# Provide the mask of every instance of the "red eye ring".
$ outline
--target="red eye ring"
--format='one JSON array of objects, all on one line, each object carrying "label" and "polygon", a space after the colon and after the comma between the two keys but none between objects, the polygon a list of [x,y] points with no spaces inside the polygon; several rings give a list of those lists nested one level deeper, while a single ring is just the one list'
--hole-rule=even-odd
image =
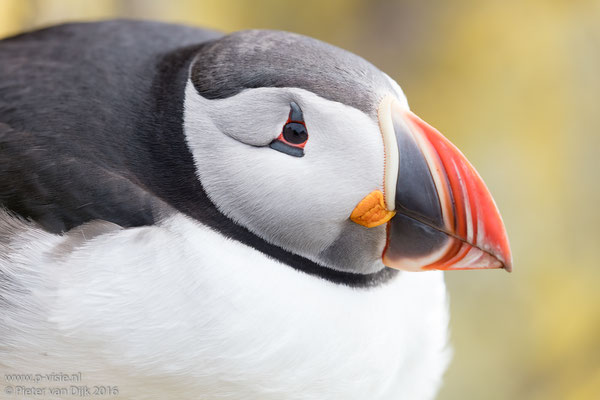
[{"label": "red eye ring", "polygon": [[283,153],[296,157],[304,157],[304,148],[309,138],[307,129],[304,120],[302,111],[298,105],[294,102],[290,102],[290,112],[287,120],[282,129],[282,131],[278,137],[270,143],[269,147]]},{"label": "red eye ring", "polygon": [[303,121],[295,121],[288,119],[282,130],[282,131],[277,139],[278,140],[286,144],[286,145],[302,149],[304,148],[309,138],[307,130],[305,125]]}]

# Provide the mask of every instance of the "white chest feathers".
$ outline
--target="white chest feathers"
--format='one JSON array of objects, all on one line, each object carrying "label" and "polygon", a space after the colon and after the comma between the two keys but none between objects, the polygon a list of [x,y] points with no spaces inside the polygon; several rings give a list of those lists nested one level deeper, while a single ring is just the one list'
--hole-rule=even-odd
[{"label": "white chest feathers", "polygon": [[[125,230],[104,222],[91,223],[61,236],[49,234],[2,214],[0,223],[0,247],[0,371],[4,374],[82,373],[80,385],[118,387],[120,399],[284,399],[288,400],[359,399],[433,399],[450,356],[446,348],[448,318],[445,288],[441,272],[403,273],[378,288],[354,289],[299,272],[179,214],[156,226]],[[70,387],[66,383],[32,382],[20,384],[31,387]],[[48,392],[35,398],[56,398]]]}]

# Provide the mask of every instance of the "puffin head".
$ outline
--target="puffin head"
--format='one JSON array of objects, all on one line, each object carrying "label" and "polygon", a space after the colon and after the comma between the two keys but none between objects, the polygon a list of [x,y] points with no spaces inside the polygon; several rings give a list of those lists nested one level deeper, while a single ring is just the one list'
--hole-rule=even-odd
[{"label": "puffin head", "polygon": [[485,184],[460,151],[438,132],[411,112],[402,90],[392,79],[364,59],[341,49],[301,35],[276,31],[253,30],[235,33],[204,44],[190,65],[184,104],[184,131],[203,190],[219,212],[269,246],[297,256],[318,270],[367,276],[389,271],[387,267],[406,270],[500,268],[511,269],[511,254],[501,217]]}]

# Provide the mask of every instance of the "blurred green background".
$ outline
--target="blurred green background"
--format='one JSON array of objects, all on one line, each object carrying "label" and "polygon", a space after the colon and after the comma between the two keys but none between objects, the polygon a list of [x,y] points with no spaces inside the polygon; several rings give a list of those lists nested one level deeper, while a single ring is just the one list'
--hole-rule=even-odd
[{"label": "blurred green background", "polygon": [[363,56],[393,77],[403,88],[414,111],[449,137],[478,169],[494,195],[508,229],[514,256],[514,272],[492,271],[447,273],[452,313],[452,340],[455,356],[438,399],[561,399],[600,399],[600,231],[600,0],[500,0],[408,1],[326,0],[171,1],[149,0],[0,0],[0,38],[29,29],[66,21],[126,17],[163,20],[215,28],[226,32],[249,28],[271,28],[299,32],[335,44]]}]

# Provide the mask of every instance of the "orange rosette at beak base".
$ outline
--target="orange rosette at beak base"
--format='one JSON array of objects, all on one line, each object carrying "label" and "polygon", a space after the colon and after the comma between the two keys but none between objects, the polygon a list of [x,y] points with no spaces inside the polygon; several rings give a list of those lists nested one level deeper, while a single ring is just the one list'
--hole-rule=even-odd
[{"label": "orange rosette at beak base", "polygon": [[369,194],[356,206],[351,215],[350,219],[357,224],[362,225],[368,228],[376,227],[388,222],[395,214],[395,212],[387,210],[384,203],[384,196],[382,192],[377,189]]}]

